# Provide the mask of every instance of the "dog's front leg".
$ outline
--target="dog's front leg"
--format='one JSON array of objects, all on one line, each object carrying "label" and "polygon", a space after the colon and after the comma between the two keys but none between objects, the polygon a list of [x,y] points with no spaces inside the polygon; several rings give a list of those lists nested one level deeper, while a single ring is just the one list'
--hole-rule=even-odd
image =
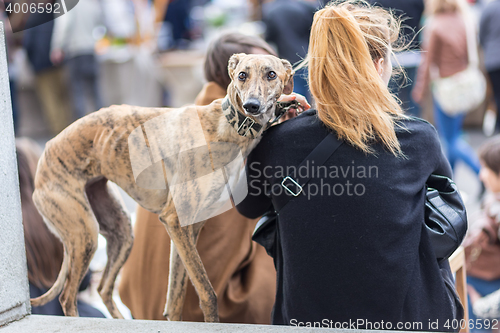
[{"label": "dog's front leg", "polygon": [[163,315],[169,320],[174,321],[181,321],[187,286],[188,276],[173,241],[171,241],[170,252],[168,287],[166,298],[166,302]]},{"label": "dog's front leg", "polygon": [[[164,312],[164,316],[168,319],[174,321],[178,321],[182,320],[183,305],[184,307],[188,280],[188,276],[184,266],[173,241],[171,241],[169,275],[168,290]],[[206,221],[183,227],[189,230],[188,230],[195,244],[196,244],[201,230]]]},{"label": "dog's front leg", "polygon": [[[205,322],[219,322],[217,299],[215,292],[209,280],[206,272],[196,248],[196,241],[194,234],[193,226],[183,227],[180,224],[175,209],[172,209],[173,202],[170,202],[166,207],[159,217],[164,224],[177,251],[176,251],[182,262],[195,288],[200,299],[200,307],[204,314]],[[179,318],[182,311],[183,301],[185,294],[183,290],[184,286],[180,285],[175,288],[174,296],[180,298],[168,297],[166,313],[170,320],[174,320],[168,307],[170,303],[174,304],[174,310],[172,314]],[[177,275],[179,271],[177,267],[175,273],[182,283],[182,274]],[[173,265],[179,266],[178,264],[170,263]]]}]

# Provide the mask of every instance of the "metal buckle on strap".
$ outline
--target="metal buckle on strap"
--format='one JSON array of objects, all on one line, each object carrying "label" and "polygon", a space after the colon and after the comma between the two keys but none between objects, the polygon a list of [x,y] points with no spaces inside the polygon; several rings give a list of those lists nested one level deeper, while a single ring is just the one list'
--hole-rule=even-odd
[{"label": "metal buckle on strap", "polygon": [[[246,117],[244,121],[242,123],[238,128],[237,130],[238,134],[242,136],[246,136],[247,134],[255,123],[255,122],[256,121],[249,117]],[[243,129],[244,131],[247,125],[248,127],[245,132],[244,133],[243,135],[241,132]],[[251,123],[249,126],[246,121],[250,121]]]},{"label": "metal buckle on strap", "polygon": [[[284,178],[281,184],[282,188],[283,187],[290,193],[294,196],[297,197],[302,192],[302,188],[294,179],[289,176],[285,177],[287,178]],[[297,187],[298,191],[299,192],[295,192],[290,189],[285,183],[288,179],[290,181]]]}]

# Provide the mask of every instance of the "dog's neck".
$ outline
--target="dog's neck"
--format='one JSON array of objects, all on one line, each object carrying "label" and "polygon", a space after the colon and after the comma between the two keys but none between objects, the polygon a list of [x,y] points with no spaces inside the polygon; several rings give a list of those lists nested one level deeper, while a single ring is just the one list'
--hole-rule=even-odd
[{"label": "dog's neck", "polygon": [[252,118],[248,117],[235,106],[231,102],[228,94],[223,100],[221,105],[222,111],[227,121],[236,131],[238,135],[251,139],[254,139],[260,136],[265,126],[262,125]]}]

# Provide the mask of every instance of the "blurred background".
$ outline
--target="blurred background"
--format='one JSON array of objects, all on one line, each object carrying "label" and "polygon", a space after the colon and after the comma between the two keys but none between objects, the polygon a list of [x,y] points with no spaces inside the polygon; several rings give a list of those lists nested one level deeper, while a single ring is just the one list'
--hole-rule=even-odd
[{"label": "blurred background", "polygon": [[[205,50],[212,39],[224,32],[232,31],[261,36],[277,49],[279,55],[295,64],[306,56],[309,31],[314,11],[324,5],[325,1],[309,0],[82,0],[66,14],[51,21],[52,13],[20,13],[7,18],[6,10],[11,2],[0,0],[0,14],[6,28],[10,85],[16,136],[32,138],[42,146],[73,121],[100,108],[114,104],[128,104],[152,107],[178,107],[192,103],[204,84],[203,65]],[[380,5],[387,6],[406,19],[403,33],[415,38],[410,50],[411,56],[399,58],[399,62],[407,72],[409,80],[402,82],[393,82],[391,87],[396,93],[401,87],[410,88],[420,61],[420,41],[425,33],[426,14],[423,0],[379,0]],[[496,108],[491,87],[482,105],[467,114],[460,136],[475,150],[490,136],[495,133]],[[476,173],[460,161],[455,168],[455,180],[463,194],[471,215],[478,209],[483,189]],[[470,22],[479,32],[479,23],[484,7],[494,0],[469,0],[467,10],[470,14]],[[432,102],[429,94],[418,111],[405,104],[409,113],[434,123]],[[303,69],[295,77],[296,91],[309,96]],[[97,253],[93,269],[98,271],[103,266],[102,251]],[[133,216],[136,205],[124,195],[128,207]],[[54,4],[58,1],[43,0],[34,3]],[[409,96],[399,95],[404,103],[410,103]],[[24,26],[33,26],[39,22],[47,22],[23,31]]]}]

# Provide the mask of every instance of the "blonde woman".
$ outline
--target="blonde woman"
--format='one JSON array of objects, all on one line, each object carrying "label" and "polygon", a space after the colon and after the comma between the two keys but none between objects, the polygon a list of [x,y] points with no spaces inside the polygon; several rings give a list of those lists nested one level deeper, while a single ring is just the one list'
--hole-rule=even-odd
[{"label": "blonde woman", "polygon": [[[441,78],[448,77],[466,69],[469,63],[467,47],[466,27],[467,3],[463,0],[428,0],[427,5],[430,19],[425,31],[423,45],[422,62],[419,68],[416,82],[412,95],[415,101],[420,104],[423,100],[424,93],[431,82],[431,68],[436,68]],[[447,156],[453,170],[456,162],[460,160],[467,164],[478,176],[480,169],[480,162],[473,149],[461,138],[463,122],[466,114],[465,112],[454,115],[447,114],[434,97],[434,113],[436,126],[441,136],[446,143]]]},{"label": "blonde woman", "polygon": [[[450,272],[446,264],[439,266],[424,228],[424,212],[425,182],[431,174],[451,176],[451,167],[443,155],[435,128],[425,121],[404,116],[402,110],[387,88],[391,73],[390,46],[397,38],[399,30],[398,23],[388,12],[359,1],[332,4],[317,12],[314,17],[308,54],[309,86],[318,107],[270,129],[247,159],[249,194],[237,208],[244,215],[250,218],[260,216],[286,195],[286,191],[281,184],[286,175],[305,177],[307,172],[311,180],[279,213],[278,227],[283,260],[277,269],[277,291],[272,320],[273,324],[368,329],[433,330],[448,331],[454,328],[443,326],[460,316],[461,309],[456,297],[443,280],[443,274],[449,278]],[[344,142],[322,166],[311,164],[297,170],[302,161],[330,132]]]}]

